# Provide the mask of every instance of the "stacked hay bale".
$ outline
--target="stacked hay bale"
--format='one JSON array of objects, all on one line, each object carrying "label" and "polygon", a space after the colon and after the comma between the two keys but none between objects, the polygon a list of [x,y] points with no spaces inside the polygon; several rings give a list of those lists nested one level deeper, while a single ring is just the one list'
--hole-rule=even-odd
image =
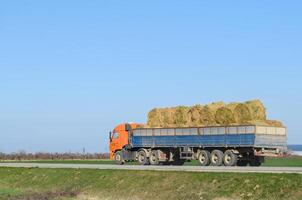
[{"label": "stacked hay bale", "polygon": [[163,118],[161,114],[161,109],[156,108],[152,110],[151,110],[148,115],[148,123],[147,121],[148,126],[153,127],[163,127],[163,121],[162,117]]},{"label": "stacked hay bale", "polygon": [[273,120],[267,120],[266,110],[263,104],[260,100],[254,100],[241,103],[234,103],[226,104],[222,102],[213,103],[208,105],[196,105],[191,107],[181,106],[169,108],[156,108],[150,111],[148,115],[148,120],[147,127],[191,127],[206,126],[229,125],[239,125],[248,124],[261,125],[280,126],[284,126],[281,122]]},{"label": "stacked hay bale", "polygon": [[201,115],[200,122],[202,122],[198,125],[203,126],[203,125],[206,126],[211,126],[218,125],[215,118],[216,112],[212,111],[210,107],[206,105],[207,106],[203,106],[200,112],[200,117]]},{"label": "stacked hay bale", "polygon": [[226,107],[222,107],[220,108],[216,111],[215,118],[217,124],[222,125],[228,125],[236,123],[234,112],[230,109]]}]

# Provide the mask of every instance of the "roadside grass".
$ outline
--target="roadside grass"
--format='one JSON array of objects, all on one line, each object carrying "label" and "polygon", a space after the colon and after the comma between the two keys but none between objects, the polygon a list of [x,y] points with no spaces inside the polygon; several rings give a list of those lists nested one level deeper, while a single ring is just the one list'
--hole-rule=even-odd
[{"label": "roadside grass", "polygon": [[0,193],[0,197],[5,196],[17,196],[22,194],[22,192],[17,189],[11,188],[6,188],[4,185],[3,187],[1,183],[0,186],[1,184]]},{"label": "roadside grass", "polygon": [[[0,161],[1,162],[23,163],[33,163],[62,164],[115,164],[115,162],[110,160],[37,160],[35,161]],[[266,158],[266,162],[261,166],[274,167],[302,167],[302,157],[296,156],[291,156],[293,157],[275,158]],[[188,166],[197,166],[199,165],[197,161],[193,161],[191,162],[186,162],[185,165]],[[130,162],[132,163],[127,163],[127,165],[137,165],[137,162]]]},{"label": "roadside grass", "polygon": [[66,200],[69,199],[122,199],[144,199],[148,200],[167,199],[179,200],[184,199],[201,199],[205,200],[216,199],[254,200],[263,199],[282,199],[295,200],[302,199],[302,175],[294,174],[247,174],[225,173],[205,173],[183,172],[133,171],[105,170],[73,169],[41,169],[35,168],[31,169],[17,168],[0,168],[0,200],[31,199],[29,200],[48,199]]},{"label": "roadside grass", "polygon": [[277,158],[267,158],[266,161],[263,166],[280,167],[302,167],[302,157],[300,156],[291,156],[293,157]]}]

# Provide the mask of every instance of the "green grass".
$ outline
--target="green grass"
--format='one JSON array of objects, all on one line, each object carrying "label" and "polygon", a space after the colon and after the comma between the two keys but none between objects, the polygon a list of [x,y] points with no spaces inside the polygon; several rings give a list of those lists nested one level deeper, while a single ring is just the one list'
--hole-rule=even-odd
[{"label": "green grass", "polygon": [[177,200],[186,199],[233,199],[244,199],[248,200],[259,199],[283,199],[294,200],[302,199],[302,175],[294,174],[246,174],[224,173],[204,173],[182,172],[168,172],[134,171],[103,170],[69,169],[44,169],[0,168],[0,200],[17,199],[26,199],[31,196],[31,200],[48,199],[100,199],[144,199],[148,200],[167,199],[173,199]]},{"label": "green grass", "polygon": [[11,188],[6,188],[4,187],[6,186],[2,186],[0,186],[5,188],[1,188],[0,189],[0,198],[2,197],[13,196],[17,196],[22,194],[22,192],[17,189]]},{"label": "green grass", "polygon": [[262,166],[279,167],[302,167],[302,157],[300,157],[296,156],[296,157],[277,158],[267,158],[265,164]]},{"label": "green grass", "polygon": [[[302,157],[296,157],[276,158],[266,158],[266,162],[262,165],[264,166],[275,167],[302,167]],[[16,162],[29,163],[43,163],[62,164],[115,164],[114,161],[106,160],[39,160],[37,161],[18,161]],[[185,165],[190,166],[198,166],[198,162],[197,161],[193,161],[191,162],[186,162]],[[129,165],[133,165],[138,164],[135,162],[133,163],[126,163]]]}]

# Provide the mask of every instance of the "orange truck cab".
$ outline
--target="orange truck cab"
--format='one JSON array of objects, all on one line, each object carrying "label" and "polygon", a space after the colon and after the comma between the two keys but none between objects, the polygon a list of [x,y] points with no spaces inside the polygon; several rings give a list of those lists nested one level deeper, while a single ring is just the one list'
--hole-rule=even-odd
[{"label": "orange truck cab", "polygon": [[113,160],[116,152],[121,150],[128,145],[129,145],[129,129],[135,129],[138,125],[139,124],[132,123],[130,124],[121,124],[114,128],[113,132],[110,132],[109,136],[110,142],[110,159]]}]

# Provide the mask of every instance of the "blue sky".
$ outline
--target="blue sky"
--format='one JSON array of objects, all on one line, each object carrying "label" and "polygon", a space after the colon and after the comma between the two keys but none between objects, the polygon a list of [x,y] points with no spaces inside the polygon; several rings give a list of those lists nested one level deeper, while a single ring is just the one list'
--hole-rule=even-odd
[{"label": "blue sky", "polygon": [[0,6],[0,151],[9,152],[24,150],[31,152],[42,151],[62,152],[67,151],[80,151],[84,147],[90,152],[104,152],[108,150],[108,132],[121,122],[145,122],[147,113],[151,108],[160,106],[189,105],[223,100],[227,102],[260,98],[265,104],[270,118],[282,120],[288,128],[290,144],[302,144],[302,136],[301,116],[302,110],[302,22],[301,1],[146,1],[1,1]]}]

